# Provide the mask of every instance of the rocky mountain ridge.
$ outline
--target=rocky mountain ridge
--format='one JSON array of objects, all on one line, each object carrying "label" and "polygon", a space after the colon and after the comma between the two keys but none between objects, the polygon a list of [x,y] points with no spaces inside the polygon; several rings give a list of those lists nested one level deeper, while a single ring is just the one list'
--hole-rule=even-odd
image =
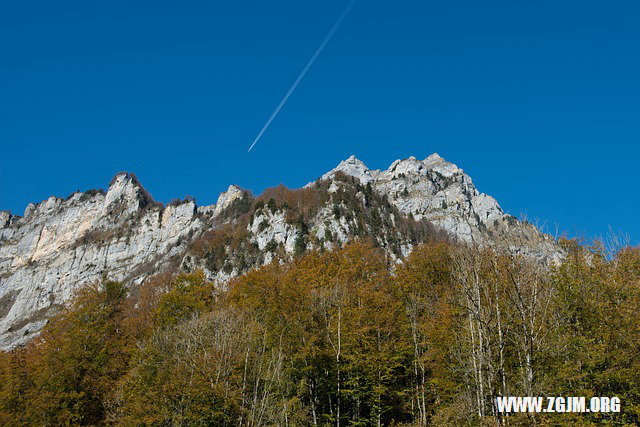
[{"label": "rocky mountain ridge", "polygon": [[[371,184],[376,191],[387,195],[392,203],[403,213],[417,219],[425,219],[442,228],[464,242],[481,244],[490,241],[499,241],[511,247],[513,251],[535,256],[542,259],[553,252],[554,243],[552,238],[539,232],[533,225],[519,221],[511,215],[505,213],[494,198],[477,190],[469,176],[461,169],[434,153],[421,162],[413,156],[406,159],[394,161],[386,171],[368,169],[365,164],[353,156],[342,162],[335,169],[323,175],[322,179],[331,179],[338,171],[352,176],[364,184]],[[539,241],[540,246],[528,247],[525,241]]]},{"label": "rocky mountain ridge", "polygon": [[394,161],[386,171],[371,170],[353,156],[314,182],[297,191],[275,186],[257,197],[233,185],[219,197],[215,205],[199,206],[191,198],[164,205],[155,201],[132,174],[122,173],[115,176],[107,191],[96,190],[73,194],[65,199],[52,197],[36,205],[30,203],[22,217],[0,211],[0,347],[5,349],[28,340],[81,286],[106,277],[135,286],[159,271],[202,268],[209,277],[223,285],[226,280],[251,268],[313,249],[330,249],[357,238],[371,239],[398,262],[417,244],[439,235],[470,243],[508,245],[511,250],[549,262],[560,255],[554,240],[534,227],[505,214],[493,197],[479,193],[468,176],[456,166],[434,154],[422,161],[412,158]]}]

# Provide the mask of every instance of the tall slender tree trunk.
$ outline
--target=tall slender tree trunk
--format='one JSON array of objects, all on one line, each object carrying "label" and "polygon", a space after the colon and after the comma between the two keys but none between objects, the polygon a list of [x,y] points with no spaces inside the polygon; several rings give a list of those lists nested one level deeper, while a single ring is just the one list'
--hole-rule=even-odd
[{"label": "tall slender tree trunk", "polygon": [[341,345],[341,308],[338,303],[338,311],[337,334],[337,347],[336,358],[337,380],[337,412],[336,422],[337,427],[340,427],[341,405],[341,386],[340,367]]}]

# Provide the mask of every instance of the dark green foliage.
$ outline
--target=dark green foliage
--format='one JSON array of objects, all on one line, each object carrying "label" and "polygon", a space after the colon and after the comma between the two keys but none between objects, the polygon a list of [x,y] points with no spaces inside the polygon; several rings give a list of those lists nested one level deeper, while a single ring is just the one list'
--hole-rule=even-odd
[{"label": "dark green foliage", "polygon": [[271,252],[275,251],[278,247],[278,243],[273,239],[269,241],[265,247],[265,252]]},{"label": "dark green foliage", "polygon": [[332,242],[334,241],[334,237],[332,232],[328,229],[330,228],[326,228],[324,234],[324,240],[328,242]]},{"label": "dark green foliage", "polygon": [[341,215],[341,210],[339,204],[335,203],[334,202],[332,213],[333,211],[333,216],[338,220],[340,219]]},{"label": "dark green foliage", "polygon": [[263,220],[259,225],[258,228],[258,232],[262,232],[263,231],[267,228],[268,228],[269,224],[267,220]]},{"label": "dark green foliage", "polygon": [[[267,205],[267,206],[273,214],[274,213],[277,211],[277,206],[275,201],[273,198],[269,198]],[[261,202],[263,201],[259,201],[259,203]]]},{"label": "dark green foliage", "polygon": [[248,213],[252,209],[253,205],[253,198],[251,194],[247,191],[243,191],[242,196],[236,199],[220,213],[220,218],[228,220],[229,219],[236,219],[243,215]]}]

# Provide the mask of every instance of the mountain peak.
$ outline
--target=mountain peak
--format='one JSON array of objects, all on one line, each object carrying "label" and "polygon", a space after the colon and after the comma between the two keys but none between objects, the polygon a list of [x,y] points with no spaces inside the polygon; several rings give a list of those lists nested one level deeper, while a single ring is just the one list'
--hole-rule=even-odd
[{"label": "mountain peak", "polygon": [[353,155],[352,154],[349,158],[341,162],[338,166],[322,176],[322,179],[329,179],[334,177],[337,172],[341,172],[354,177],[364,184],[371,182],[373,179],[371,172],[364,163]]},{"label": "mountain peak", "polygon": [[121,171],[116,174],[112,179],[109,184],[109,189],[114,186],[122,185],[122,183],[130,183],[138,187],[142,188],[142,186],[136,175],[134,173],[126,171]]},{"label": "mountain peak", "polygon": [[430,170],[434,170],[439,173],[445,176],[450,177],[458,173],[464,173],[464,171],[456,166],[456,165],[446,160],[436,153],[433,153],[425,159],[422,163]]},{"label": "mountain peak", "polygon": [[439,161],[440,160],[444,160],[439,154],[434,152],[434,153],[427,157],[424,161],[424,163],[431,162]]},{"label": "mountain peak", "polygon": [[364,163],[358,159],[355,155],[351,154],[353,155],[350,156],[344,161],[343,162],[355,164],[360,164],[364,165]]},{"label": "mountain peak", "polygon": [[394,161],[387,170],[387,174],[388,173],[395,177],[400,174],[420,174],[420,170],[424,169],[424,164],[413,156],[409,156],[411,157],[404,159],[400,160],[400,159]]},{"label": "mountain peak", "polygon": [[10,222],[12,216],[10,212],[6,211],[2,210],[4,211],[0,211],[0,229],[6,227]]},{"label": "mountain peak", "polygon": [[217,215],[230,205],[236,200],[242,197],[243,193],[246,191],[236,185],[231,184],[226,191],[221,193],[218,198],[214,210],[214,214]]},{"label": "mountain peak", "polygon": [[115,202],[128,204],[134,210],[144,207],[155,202],[153,198],[149,193],[142,185],[136,176],[132,173],[124,171],[116,174],[110,183],[105,200],[105,208]]}]

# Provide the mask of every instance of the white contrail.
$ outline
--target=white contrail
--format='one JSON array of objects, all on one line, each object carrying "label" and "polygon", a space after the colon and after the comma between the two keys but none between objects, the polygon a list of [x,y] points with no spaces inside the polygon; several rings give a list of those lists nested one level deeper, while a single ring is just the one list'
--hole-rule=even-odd
[{"label": "white contrail", "polygon": [[351,0],[347,7],[340,16],[323,41],[308,62],[300,74],[285,95],[258,134],[247,151],[250,152],[251,150],[262,136],[273,120],[277,115],[281,109],[307,72],[324,48],[342,22],[356,2],[358,0]]}]

